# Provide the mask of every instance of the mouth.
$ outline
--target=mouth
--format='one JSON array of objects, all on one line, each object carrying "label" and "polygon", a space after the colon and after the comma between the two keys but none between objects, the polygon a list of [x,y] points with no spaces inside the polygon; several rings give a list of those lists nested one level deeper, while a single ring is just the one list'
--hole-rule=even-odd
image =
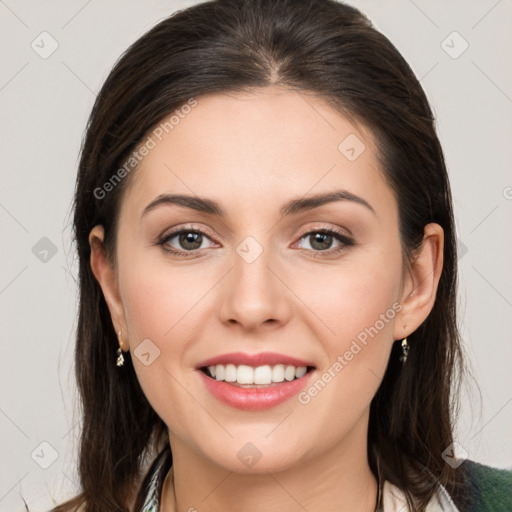
[{"label": "mouth", "polygon": [[213,380],[225,382],[237,387],[246,388],[263,388],[287,382],[291,382],[300,379],[315,369],[315,366],[298,366],[282,364],[256,366],[256,367],[242,364],[238,365],[232,364],[219,364],[206,366],[199,368],[206,376]]},{"label": "mouth", "polygon": [[203,361],[196,366],[197,373],[208,392],[219,401],[231,407],[248,411],[260,411],[272,408],[291,399],[307,386],[317,373],[317,369],[311,362],[282,354],[268,352],[256,354],[251,354],[238,352],[220,355]]}]

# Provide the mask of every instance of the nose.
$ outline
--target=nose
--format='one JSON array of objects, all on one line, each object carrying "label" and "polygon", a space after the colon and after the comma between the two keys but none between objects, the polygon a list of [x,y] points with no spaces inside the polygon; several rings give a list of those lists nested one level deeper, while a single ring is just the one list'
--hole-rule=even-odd
[{"label": "nose", "polygon": [[223,281],[221,305],[219,314],[223,323],[238,326],[245,331],[256,331],[260,329],[272,329],[281,327],[289,321],[292,308],[290,302],[290,293],[286,285],[286,278],[274,258],[269,254],[269,250],[265,250],[253,261],[244,258],[242,253],[234,255],[234,263],[233,268]]}]

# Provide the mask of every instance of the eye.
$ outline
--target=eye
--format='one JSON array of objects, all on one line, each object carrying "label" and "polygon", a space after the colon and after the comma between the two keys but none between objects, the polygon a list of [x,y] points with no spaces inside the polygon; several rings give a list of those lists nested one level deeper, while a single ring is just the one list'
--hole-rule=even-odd
[{"label": "eye", "polygon": [[[167,252],[182,257],[191,257],[198,256],[199,250],[214,246],[215,244],[207,234],[201,230],[196,228],[181,228],[173,231],[160,238],[157,243]],[[354,240],[343,233],[333,229],[322,228],[304,233],[299,239],[299,242],[305,241],[300,244],[299,248],[327,255],[339,252],[346,249],[354,244]]]},{"label": "eye", "polygon": [[208,242],[212,240],[203,232],[197,229],[181,228],[163,236],[158,243],[165,250],[171,253],[187,257],[196,255],[195,252],[208,247]]},{"label": "eye", "polygon": [[[351,238],[344,234],[335,230],[323,228],[314,231],[310,231],[301,236],[300,241],[305,240],[307,246],[302,246],[299,248],[312,250],[315,252],[325,252],[329,253],[338,252],[354,245],[354,241]],[[337,244],[332,249],[333,243]]]}]

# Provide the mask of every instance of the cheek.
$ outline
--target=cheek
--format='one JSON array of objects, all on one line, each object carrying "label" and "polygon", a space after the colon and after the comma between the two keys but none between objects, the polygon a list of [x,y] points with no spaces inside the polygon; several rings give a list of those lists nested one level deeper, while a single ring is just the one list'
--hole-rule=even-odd
[{"label": "cheek", "polygon": [[375,327],[385,338],[392,329],[399,296],[401,273],[400,266],[380,262],[376,265],[357,265],[337,268],[321,277],[318,273],[314,279],[307,275],[301,276],[297,275],[293,285],[299,297],[305,297],[304,302],[315,314],[316,322],[320,339],[330,340],[331,350],[343,348],[347,341],[357,338],[360,333],[362,339],[366,330]]},{"label": "cheek", "polygon": [[[179,402],[184,395],[180,383],[189,376],[185,373],[193,371],[188,348],[204,336],[205,308],[209,306],[208,293],[219,279],[211,268],[207,271],[201,271],[199,267],[171,266],[163,257],[157,264],[142,253],[139,258],[134,250],[128,264],[119,263],[119,277],[122,284],[121,293],[128,330],[128,339],[133,363],[143,390],[155,409],[159,412],[167,401],[166,394],[172,395],[174,404]],[[144,357],[140,355],[150,353]]]},{"label": "cheek", "polygon": [[325,361],[315,381],[299,395],[299,401],[309,413],[316,417],[319,425],[331,425],[322,432],[326,442],[335,440],[342,433],[346,433],[368,409],[385,373],[393,341],[392,333],[396,315],[402,306],[397,302],[401,272],[399,267],[381,265],[371,270],[367,266],[366,271],[339,273],[338,278],[329,280],[321,291],[309,292],[313,300],[312,310],[321,312],[322,320],[316,322],[316,337],[321,340],[326,356]]},{"label": "cheek", "polygon": [[[340,430],[346,427],[368,407],[385,373],[393,341],[393,328],[396,316],[402,307],[398,301],[401,281],[401,259],[394,253],[388,258],[366,258],[339,268],[321,281],[307,280],[299,293],[308,298],[307,304],[317,315],[311,324],[315,337],[322,342],[325,358],[317,380],[302,396],[302,404],[314,403],[313,408],[318,417],[333,422],[332,408],[346,413],[333,421]],[[299,286],[300,279],[294,283]]]},{"label": "cheek", "polygon": [[153,408],[169,425],[173,418],[187,415],[197,417],[201,415],[201,410],[194,411],[195,403],[185,390],[192,368],[185,368],[186,353],[191,343],[200,338],[202,300],[208,287],[204,277],[192,272],[149,265],[139,266],[132,260],[130,270],[125,272],[123,279],[122,297],[125,310],[131,355],[137,377],[146,397]]},{"label": "cheek", "polygon": [[121,292],[127,320],[131,348],[135,348],[142,339],[150,338],[162,348],[171,341],[175,349],[179,349],[179,339],[186,339],[187,331],[195,326],[193,320],[200,308],[201,299],[205,294],[205,276],[198,272],[190,269],[179,268],[171,269],[167,266],[145,265],[137,265],[133,264],[121,277],[123,285]]}]

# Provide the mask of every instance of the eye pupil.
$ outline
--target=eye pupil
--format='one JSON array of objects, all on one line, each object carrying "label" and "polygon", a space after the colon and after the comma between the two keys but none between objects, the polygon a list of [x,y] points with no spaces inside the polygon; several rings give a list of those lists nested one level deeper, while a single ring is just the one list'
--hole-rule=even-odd
[{"label": "eye pupil", "polygon": [[201,233],[191,232],[186,232],[179,235],[179,241],[181,246],[186,249],[192,250],[196,249],[200,247],[202,243],[202,237]]},{"label": "eye pupil", "polygon": [[[332,242],[332,235],[325,233],[316,233],[310,236],[311,246],[312,247],[319,250],[323,250],[327,249],[331,246]],[[317,242],[319,242],[319,246],[318,247]]]}]

